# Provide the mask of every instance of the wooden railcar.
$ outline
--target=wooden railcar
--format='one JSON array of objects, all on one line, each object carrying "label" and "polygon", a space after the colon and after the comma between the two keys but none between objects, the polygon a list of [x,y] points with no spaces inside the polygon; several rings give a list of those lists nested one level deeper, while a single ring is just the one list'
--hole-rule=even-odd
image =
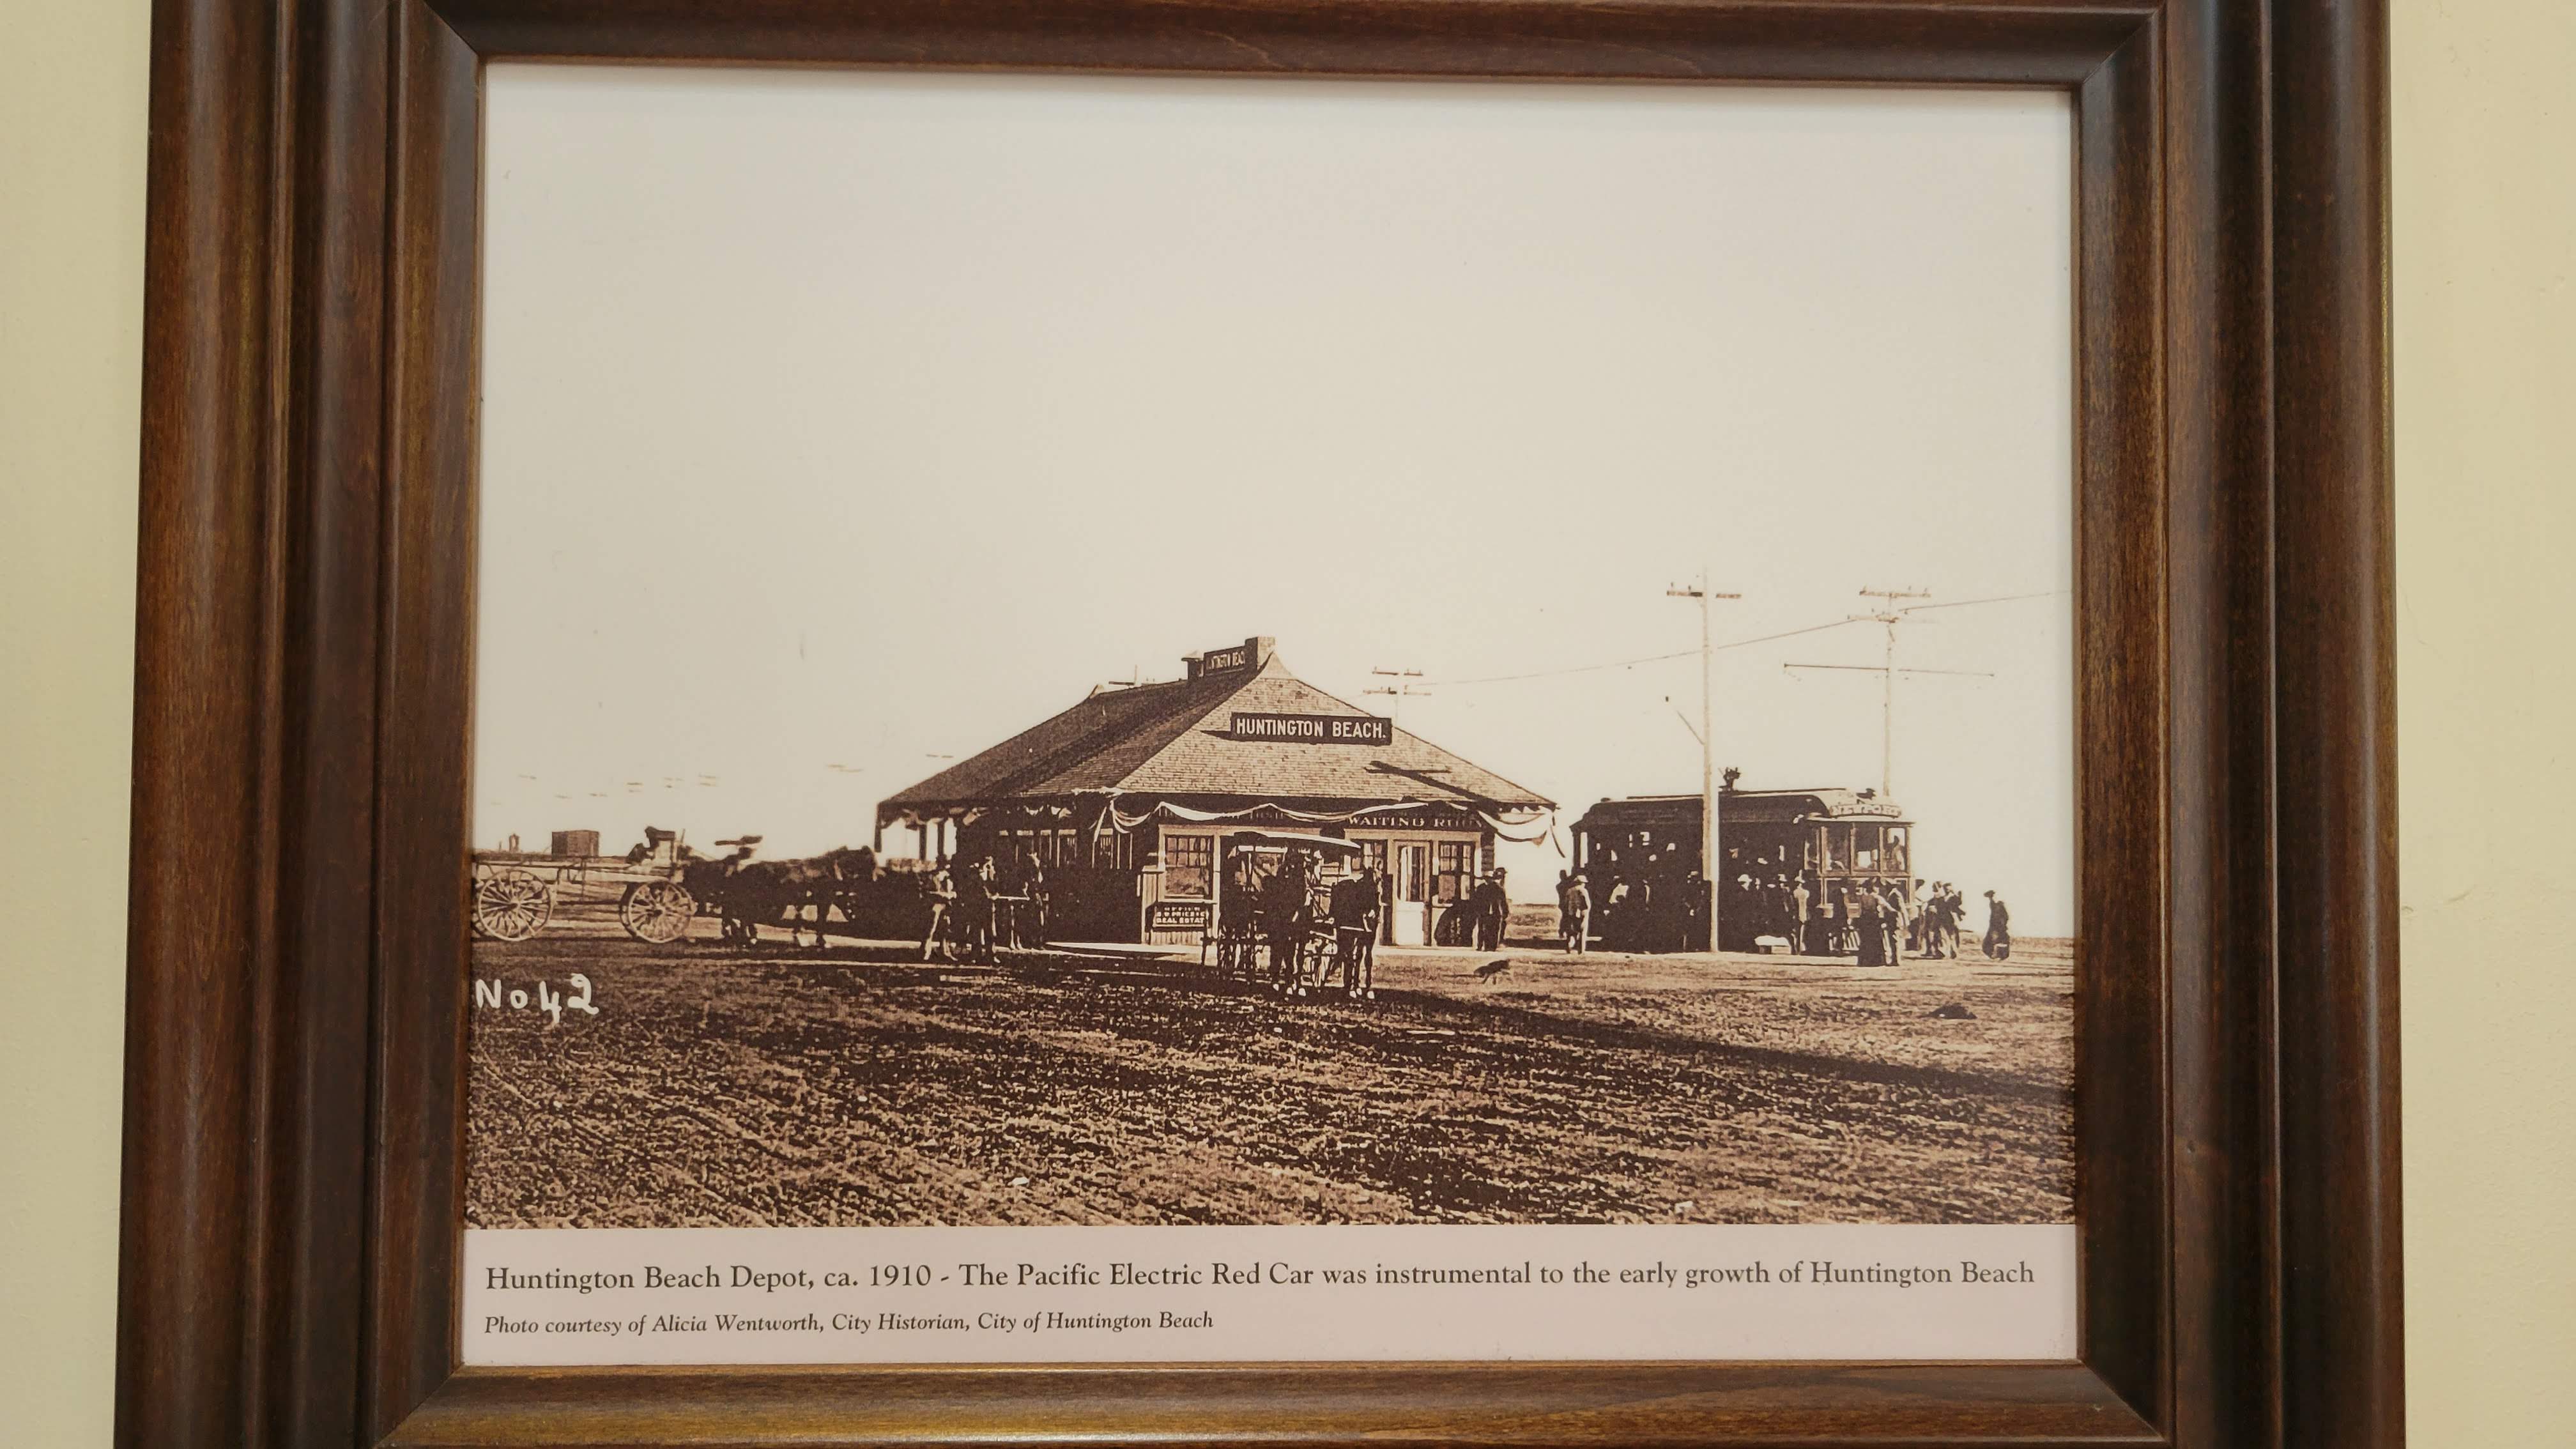
[{"label": "wooden railcar", "polygon": [[[1707,905],[1713,884],[1721,949],[1748,950],[1780,923],[1783,897],[1803,883],[1809,893],[1810,921],[1841,921],[1845,898],[1892,887],[1910,893],[1915,883],[1916,827],[1899,806],[1867,789],[1822,788],[1798,790],[1727,790],[1719,799],[1720,868],[1710,882],[1702,873],[1702,800],[1695,794],[1602,799],[1574,825],[1575,868],[1585,873],[1607,945],[1640,950],[1708,950]],[[1615,905],[1610,899],[1622,884],[1627,889]]]}]

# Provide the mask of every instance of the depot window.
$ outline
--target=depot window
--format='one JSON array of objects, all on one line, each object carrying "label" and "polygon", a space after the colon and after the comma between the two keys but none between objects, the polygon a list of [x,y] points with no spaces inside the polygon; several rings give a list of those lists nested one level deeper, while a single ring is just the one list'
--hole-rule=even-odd
[{"label": "depot window", "polygon": [[1210,898],[1213,875],[1213,835],[1165,835],[1163,840],[1164,880],[1164,896],[1200,899]]},{"label": "depot window", "polygon": [[1441,841],[1435,843],[1437,881],[1435,887],[1438,899],[1444,902],[1453,901],[1464,896],[1473,878],[1476,858],[1475,842]]}]

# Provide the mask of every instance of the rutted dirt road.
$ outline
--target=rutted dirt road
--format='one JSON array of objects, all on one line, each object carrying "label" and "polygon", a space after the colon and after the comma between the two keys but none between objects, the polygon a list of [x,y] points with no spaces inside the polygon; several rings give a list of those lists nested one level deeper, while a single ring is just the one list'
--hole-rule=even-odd
[{"label": "rutted dirt road", "polygon": [[[479,1006],[472,1019],[467,1216],[474,1227],[1419,1221],[2071,1222],[2072,971],[2066,942],[2022,941],[2012,961],[1909,962],[1894,970],[1761,958],[1560,956],[1534,944],[1490,956],[1387,952],[1375,1003],[1282,1001],[1196,976],[1189,963],[1131,966],[1032,957],[1001,973],[950,969],[944,981],[892,947],[649,947],[579,920],[517,945],[477,943],[476,975],[530,992],[587,974],[597,1015]],[[1486,981],[1474,969],[1499,958],[1511,967]],[[1973,1019],[1932,1016],[1955,1002]]]}]

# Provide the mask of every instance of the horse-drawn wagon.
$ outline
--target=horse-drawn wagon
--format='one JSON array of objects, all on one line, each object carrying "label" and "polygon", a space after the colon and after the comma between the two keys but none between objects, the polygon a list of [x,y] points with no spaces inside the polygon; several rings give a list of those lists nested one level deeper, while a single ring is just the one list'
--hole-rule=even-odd
[{"label": "horse-drawn wagon", "polygon": [[679,832],[648,829],[647,840],[623,857],[548,856],[510,852],[477,853],[471,864],[470,899],[472,929],[486,939],[515,942],[528,939],[547,927],[567,897],[577,903],[609,888],[618,890],[618,923],[633,939],[665,945],[684,937],[702,906],[683,882],[692,860]]},{"label": "horse-drawn wagon", "polygon": [[1336,921],[1328,862],[1345,878],[1362,852],[1358,844],[1338,838],[1293,832],[1242,831],[1225,840],[1216,922],[1202,942],[1203,967],[1212,949],[1214,970],[1227,978],[1261,986],[1282,996],[1301,997],[1322,989],[1338,968],[1344,989],[1355,996],[1367,991],[1372,928]]},{"label": "horse-drawn wagon", "polygon": [[[472,925],[479,937],[520,942],[547,928],[564,907],[615,899],[618,924],[633,939],[659,945],[686,939],[698,917],[715,919],[717,940],[734,945],[754,944],[764,926],[787,931],[795,944],[809,931],[819,946],[828,934],[871,938],[917,936],[928,909],[928,895],[918,876],[880,863],[870,849],[836,849],[811,858],[770,861],[752,858],[763,837],[751,835],[714,842],[726,854],[702,856],[688,846],[680,832],[648,828],[645,839],[622,856],[561,856],[481,851],[473,858],[470,884]],[[1035,929],[1025,916],[1014,918],[1025,934]]]}]

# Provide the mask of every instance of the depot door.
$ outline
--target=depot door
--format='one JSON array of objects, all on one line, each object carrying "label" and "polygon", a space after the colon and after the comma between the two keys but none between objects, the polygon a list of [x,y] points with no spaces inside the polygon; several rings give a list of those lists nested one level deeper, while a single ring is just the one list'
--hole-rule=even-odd
[{"label": "depot door", "polygon": [[1427,943],[1428,902],[1430,883],[1429,858],[1430,847],[1427,842],[1405,842],[1395,845],[1390,916],[1390,940],[1395,945],[1419,946]]}]

